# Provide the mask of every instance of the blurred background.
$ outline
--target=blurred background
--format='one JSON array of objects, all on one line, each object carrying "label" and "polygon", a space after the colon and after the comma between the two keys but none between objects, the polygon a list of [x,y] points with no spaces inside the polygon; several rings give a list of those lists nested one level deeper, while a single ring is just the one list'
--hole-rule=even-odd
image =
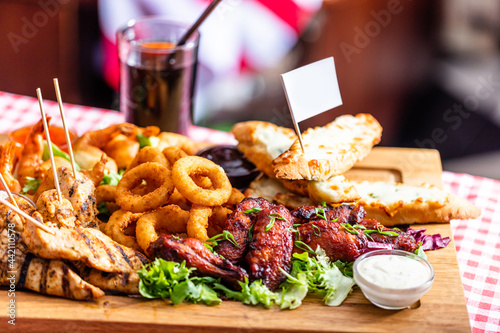
[{"label": "blurred background", "polygon": [[[253,0],[225,0],[201,28],[195,121],[197,125],[227,130],[236,122],[253,119],[270,121],[282,126],[292,127],[279,75],[295,68],[334,55],[343,102],[342,106],[300,123],[301,129],[327,123],[342,114],[372,113],[384,127],[382,145],[439,149],[444,169],[500,179],[500,1],[496,0]],[[37,87],[41,87],[46,98],[54,100],[51,78],[58,76],[66,102],[118,110],[118,73],[114,32],[129,19],[145,15],[162,14],[187,23],[193,22],[209,2],[204,0],[0,0],[0,90],[33,96]]]}]

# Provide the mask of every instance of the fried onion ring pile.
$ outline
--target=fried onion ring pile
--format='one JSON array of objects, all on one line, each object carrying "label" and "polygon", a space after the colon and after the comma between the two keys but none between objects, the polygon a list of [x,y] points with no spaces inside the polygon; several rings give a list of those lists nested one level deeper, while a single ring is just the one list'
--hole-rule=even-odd
[{"label": "fried onion ring pile", "polygon": [[182,237],[192,237],[202,241],[221,233],[225,222],[235,205],[245,197],[240,191],[232,187],[227,176],[221,167],[204,157],[192,156],[184,149],[177,146],[155,147],[148,146],[141,149],[127,168],[117,186],[103,185],[97,187],[96,194],[99,202],[114,203],[119,206],[119,210],[113,213],[108,223],[102,226],[105,232],[117,242],[146,253],[150,243],[154,242],[163,233],[172,234]]}]

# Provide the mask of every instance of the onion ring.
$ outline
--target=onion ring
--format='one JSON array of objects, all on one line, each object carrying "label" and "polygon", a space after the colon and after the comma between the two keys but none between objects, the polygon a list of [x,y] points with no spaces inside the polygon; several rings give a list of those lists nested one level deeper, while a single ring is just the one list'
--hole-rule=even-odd
[{"label": "onion ring", "polygon": [[151,212],[142,215],[137,222],[136,231],[136,236],[139,246],[146,252],[150,244],[158,239],[159,235],[157,234],[166,233],[182,233],[187,231],[186,227],[190,216],[189,212],[182,209],[176,205],[168,205]]},{"label": "onion ring", "polygon": [[[227,176],[222,168],[210,160],[196,156],[188,156],[180,159],[172,166],[172,179],[177,190],[192,203],[208,206],[218,206],[224,204],[230,198],[232,187]],[[199,186],[193,181],[192,176],[201,176],[199,175],[208,177],[212,183],[212,189],[205,189]]]},{"label": "onion ring", "polygon": [[190,213],[189,219],[187,225],[187,235],[192,238],[195,238],[203,242],[209,238],[207,231],[209,223],[209,219],[212,214],[212,207],[205,206],[196,204],[193,204]]},{"label": "onion ring", "polygon": [[177,205],[183,209],[186,210],[190,210],[191,206],[191,203],[176,189],[175,189],[170,198],[168,202],[168,204],[173,204]]},{"label": "onion ring", "polygon": [[170,146],[163,149],[162,153],[167,160],[172,165],[178,160],[189,155],[177,146]]},{"label": "onion ring", "polygon": [[103,202],[115,202],[116,192],[116,186],[108,185],[101,185],[96,188],[95,192],[96,202],[97,205]]},{"label": "onion ring", "polygon": [[136,250],[140,250],[141,249],[136,239],[135,234],[135,227],[138,220],[141,217],[142,213],[135,213],[119,210],[114,212],[111,216],[109,220],[104,228],[104,233],[120,244]]},{"label": "onion ring", "polygon": [[[122,209],[136,213],[152,210],[168,202],[169,199],[174,190],[171,171],[167,168],[155,162],[147,162],[137,166],[124,175],[117,185],[116,196],[116,202]],[[148,185],[155,184],[156,189],[144,195],[133,194],[132,190],[142,183],[144,179]]]},{"label": "onion ring", "polygon": [[146,146],[139,150],[139,151],[135,157],[127,168],[124,174],[125,174],[138,165],[148,162],[155,162],[160,164],[165,167],[170,168],[170,164],[165,156],[157,149],[152,147]]},{"label": "onion ring", "polygon": [[228,215],[232,213],[232,210],[222,206],[218,206],[213,208],[211,216],[209,218],[207,231],[208,237],[212,237],[216,235],[221,234],[224,228],[225,223],[228,217]]}]

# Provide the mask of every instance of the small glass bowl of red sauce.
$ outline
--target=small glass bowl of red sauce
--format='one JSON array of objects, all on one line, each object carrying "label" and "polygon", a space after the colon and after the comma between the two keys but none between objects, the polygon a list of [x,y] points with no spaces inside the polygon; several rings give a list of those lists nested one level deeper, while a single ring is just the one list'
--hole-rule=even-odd
[{"label": "small glass bowl of red sauce", "polygon": [[[15,130],[11,132],[8,136],[9,140],[15,143],[16,149],[16,156],[19,158],[21,155],[26,139],[30,133],[34,125],[30,125]],[[52,143],[59,147],[62,151],[68,152],[68,148],[65,135],[64,128],[59,126],[49,125],[49,130],[50,136]],[[71,142],[74,143],[77,137],[76,133],[68,129],[69,134]],[[45,140],[45,133],[44,138]]]},{"label": "small glass bowl of red sauce", "polygon": [[199,151],[197,155],[208,159],[221,166],[226,173],[233,187],[242,190],[248,188],[249,184],[253,180],[259,175],[260,171],[245,157],[243,153],[236,148],[236,146],[228,145],[220,145],[218,146],[210,147]]}]

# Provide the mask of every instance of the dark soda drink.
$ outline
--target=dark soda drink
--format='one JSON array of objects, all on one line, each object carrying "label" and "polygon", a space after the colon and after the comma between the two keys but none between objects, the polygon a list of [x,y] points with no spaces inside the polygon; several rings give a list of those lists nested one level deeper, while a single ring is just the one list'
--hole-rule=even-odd
[{"label": "dark soda drink", "polygon": [[192,121],[194,90],[197,59],[197,46],[176,48],[174,44],[167,42],[140,42],[133,45],[126,59],[121,59],[120,108],[125,114],[126,121],[142,127],[151,125],[158,126],[163,131],[179,133],[186,135]]}]

